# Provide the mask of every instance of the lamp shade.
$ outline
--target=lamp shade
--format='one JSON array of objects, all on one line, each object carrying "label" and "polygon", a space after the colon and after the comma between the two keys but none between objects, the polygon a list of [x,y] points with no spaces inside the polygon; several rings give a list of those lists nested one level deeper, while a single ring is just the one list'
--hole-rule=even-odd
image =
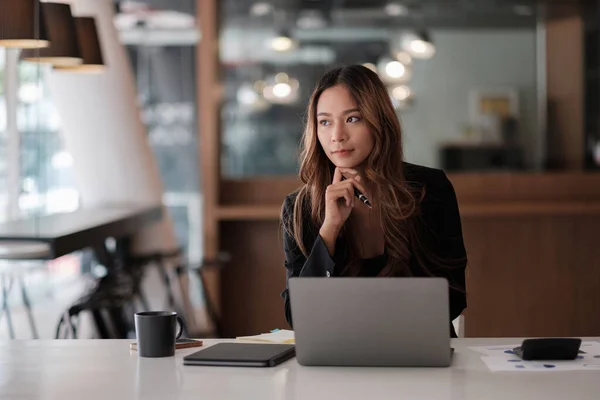
[{"label": "lamp shade", "polygon": [[49,44],[45,21],[41,17],[40,0],[0,0],[0,47],[30,49],[47,47]]},{"label": "lamp shade", "polygon": [[50,42],[49,46],[44,48],[31,50],[24,50],[21,55],[21,59],[34,62],[49,63],[55,66],[61,65],[68,66],[78,65],[82,63],[79,45],[76,32],[74,19],[71,12],[71,8],[69,4],[59,3],[40,3],[42,18],[45,22]]},{"label": "lamp shade", "polygon": [[75,17],[75,26],[77,34],[81,57],[83,61],[82,64],[75,66],[55,66],[54,69],[74,72],[89,73],[98,73],[103,71],[105,67],[95,19],[92,17]]}]

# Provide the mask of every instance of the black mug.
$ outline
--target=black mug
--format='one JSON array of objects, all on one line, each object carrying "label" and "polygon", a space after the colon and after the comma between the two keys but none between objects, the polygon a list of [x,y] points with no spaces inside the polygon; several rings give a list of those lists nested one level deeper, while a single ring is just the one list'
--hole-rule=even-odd
[{"label": "black mug", "polygon": [[[135,314],[135,325],[137,341],[137,350],[140,357],[167,357],[174,356],[175,350],[176,340],[181,337],[184,325],[182,319],[178,316],[176,312],[164,311],[153,311],[149,312],[140,312]],[[176,329],[178,323],[179,327],[176,335]]]}]

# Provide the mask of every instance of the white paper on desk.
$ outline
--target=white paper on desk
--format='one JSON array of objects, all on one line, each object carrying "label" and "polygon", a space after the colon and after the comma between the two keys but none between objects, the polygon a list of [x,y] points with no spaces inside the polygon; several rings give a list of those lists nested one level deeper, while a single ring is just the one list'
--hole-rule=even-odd
[{"label": "white paper on desk", "polygon": [[295,343],[294,331],[290,330],[278,330],[273,332],[253,336],[249,336],[237,337],[237,340],[244,341],[263,342],[272,343],[287,344],[291,344]]},{"label": "white paper on desk", "polygon": [[[514,355],[512,349],[521,345],[522,344],[509,344],[505,345],[476,346],[469,347],[470,349],[481,353],[487,356]],[[592,341],[585,341],[581,343],[580,350],[593,355],[600,355],[600,342]]]},{"label": "white paper on desk", "polygon": [[564,371],[587,370],[600,370],[600,359],[594,357],[586,354],[581,356],[577,360],[559,361],[524,361],[517,357],[499,356],[482,356],[481,359],[492,372],[518,371],[531,372]]},{"label": "white paper on desk", "polygon": [[595,356],[599,356],[600,358],[600,342],[592,341],[586,341],[581,343],[580,349],[588,354],[591,354]]},{"label": "white paper on desk", "polygon": [[497,356],[505,354],[506,351],[512,351],[516,347],[520,346],[520,344],[506,344],[508,345],[475,346],[469,347],[470,349],[481,353],[488,356]]},{"label": "white paper on desk", "polygon": [[526,361],[521,359],[512,352],[512,348],[516,347],[515,345],[493,346],[481,346],[471,347],[471,349],[478,351],[485,355],[481,357],[482,360],[492,372],[509,371],[564,371],[587,370],[600,370],[600,342],[588,341],[581,344],[580,349],[585,353],[578,355],[577,359],[573,360],[541,361]]}]

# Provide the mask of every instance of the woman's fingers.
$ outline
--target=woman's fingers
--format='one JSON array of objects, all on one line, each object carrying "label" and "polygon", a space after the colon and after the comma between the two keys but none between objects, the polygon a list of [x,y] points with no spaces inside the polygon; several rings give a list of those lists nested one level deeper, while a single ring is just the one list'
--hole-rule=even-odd
[{"label": "woman's fingers", "polygon": [[338,168],[343,175],[348,181],[353,181],[357,183],[355,186],[361,191],[361,192],[366,193],[365,187],[359,184],[361,183],[359,183],[362,179],[357,170],[349,168]]},{"label": "woman's fingers", "polygon": [[366,194],[366,191],[364,187],[355,179],[350,179],[346,181],[348,182],[354,187],[355,187],[364,194]]},{"label": "woman's fingers", "polygon": [[333,184],[341,182],[343,176],[341,171],[339,167],[336,167],[334,173],[333,182],[332,182]]},{"label": "woman's fingers", "polygon": [[343,185],[345,186],[335,186],[331,185],[328,189],[327,193],[329,201],[336,201],[339,199],[344,198],[347,206],[349,207],[353,205],[354,201],[353,190],[352,192],[351,186]]},{"label": "woman's fingers", "polygon": [[338,168],[344,177],[349,178],[356,178],[358,175],[358,171],[354,169],[350,168],[346,168],[338,167]]}]

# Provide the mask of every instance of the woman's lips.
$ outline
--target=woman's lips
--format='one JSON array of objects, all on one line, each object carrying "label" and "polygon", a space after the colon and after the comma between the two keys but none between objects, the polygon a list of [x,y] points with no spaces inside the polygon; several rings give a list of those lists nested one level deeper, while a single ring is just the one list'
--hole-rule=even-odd
[{"label": "woman's lips", "polygon": [[343,149],[341,150],[337,150],[332,153],[336,155],[338,156],[342,156],[341,157],[349,155],[354,150],[352,149]]}]

